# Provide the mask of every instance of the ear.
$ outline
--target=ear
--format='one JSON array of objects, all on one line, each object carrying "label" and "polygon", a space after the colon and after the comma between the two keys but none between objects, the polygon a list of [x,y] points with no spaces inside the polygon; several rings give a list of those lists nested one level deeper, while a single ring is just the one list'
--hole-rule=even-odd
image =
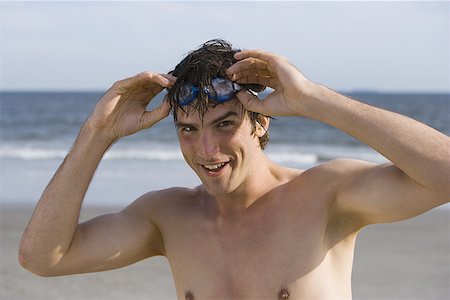
[{"label": "ear", "polygon": [[269,126],[270,122],[270,118],[266,117],[267,116],[260,115],[256,124],[256,128],[255,133],[259,138],[263,136],[267,133]]}]

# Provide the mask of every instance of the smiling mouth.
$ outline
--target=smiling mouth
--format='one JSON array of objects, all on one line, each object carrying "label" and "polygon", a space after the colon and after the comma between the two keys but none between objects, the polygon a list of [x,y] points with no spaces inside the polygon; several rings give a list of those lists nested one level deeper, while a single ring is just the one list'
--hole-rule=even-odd
[{"label": "smiling mouth", "polygon": [[202,164],[202,167],[211,172],[217,172],[221,170],[228,162],[222,162],[224,163],[210,164]]}]

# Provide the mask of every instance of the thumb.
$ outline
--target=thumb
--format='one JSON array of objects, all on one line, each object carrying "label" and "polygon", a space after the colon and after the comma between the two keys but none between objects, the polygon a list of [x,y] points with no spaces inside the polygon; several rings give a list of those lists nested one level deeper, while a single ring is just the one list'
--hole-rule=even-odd
[{"label": "thumb", "polygon": [[245,109],[255,112],[262,113],[264,101],[260,100],[257,95],[255,95],[249,91],[245,90],[243,90],[238,93],[237,94],[236,96],[240,102],[241,102]]},{"label": "thumb", "polygon": [[159,106],[151,111],[148,111],[144,112],[142,122],[143,129],[146,129],[151,127],[158,122],[168,116],[168,115],[170,111],[170,106],[168,101],[164,100]]}]

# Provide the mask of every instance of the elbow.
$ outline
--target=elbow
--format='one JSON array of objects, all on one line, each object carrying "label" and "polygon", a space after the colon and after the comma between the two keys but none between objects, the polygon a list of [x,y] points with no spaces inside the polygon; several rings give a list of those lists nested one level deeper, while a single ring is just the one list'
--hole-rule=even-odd
[{"label": "elbow", "polygon": [[28,271],[36,275],[43,277],[52,277],[57,275],[52,272],[52,269],[49,264],[46,264],[40,259],[34,255],[32,250],[26,247],[21,243],[18,253],[18,261],[21,266]]},{"label": "elbow", "polygon": [[33,273],[37,275],[42,276],[35,271],[33,267],[32,260],[23,250],[24,249],[19,249],[18,255],[18,259],[19,263],[24,269]]},{"label": "elbow", "polygon": [[27,253],[23,249],[19,249],[18,258],[19,264],[26,270],[34,274],[42,277],[46,277],[51,276],[41,268],[36,267],[36,264],[32,256]]}]

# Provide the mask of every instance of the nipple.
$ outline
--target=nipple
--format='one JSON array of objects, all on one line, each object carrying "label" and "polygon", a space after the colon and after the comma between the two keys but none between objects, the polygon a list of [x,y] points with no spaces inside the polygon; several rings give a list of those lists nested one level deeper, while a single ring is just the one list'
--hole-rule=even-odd
[{"label": "nipple", "polygon": [[289,290],[286,288],[282,288],[284,289],[281,289],[278,295],[279,297],[279,299],[288,299],[290,295]]},{"label": "nipple", "polygon": [[185,298],[187,300],[194,300],[194,298],[193,294],[189,291],[187,293],[186,291]]}]

